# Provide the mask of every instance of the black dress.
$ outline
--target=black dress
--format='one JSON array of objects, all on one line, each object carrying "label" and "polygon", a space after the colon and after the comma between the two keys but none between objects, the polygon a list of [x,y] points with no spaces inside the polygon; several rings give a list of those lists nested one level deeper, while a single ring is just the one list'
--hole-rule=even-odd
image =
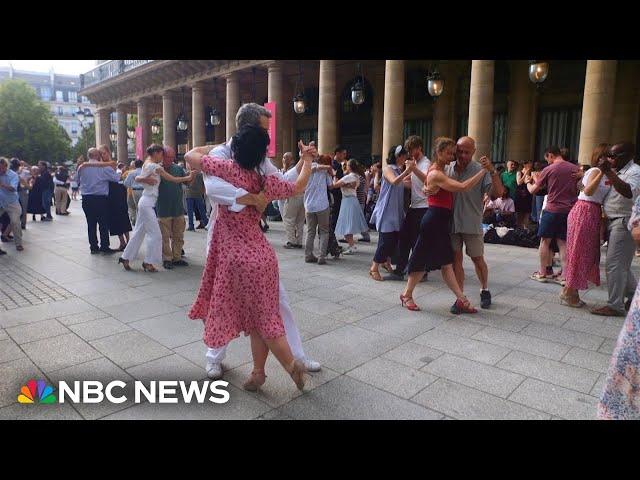
[{"label": "black dress", "polygon": [[127,193],[125,185],[115,182],[109,182],[108,207],[108,226],[110,235],[113,236],[120,235],[133,230],[128,216]]},{"label": "black dress", "polygon": [[44,209],[42,199],[44,190],[46,189],[47,183],[47,179],[40,176],[35,180],[33,187],[29,193],[27,209],[27,213],[32,214],[38,214],[42,215],[46,213],[46,210]]},{"label": "black dress", "polygon": [[529,192],[527,188],[527,184],[525,183],[516,186],[515,197],[514,201],[515,207],[515,211],[518,213],[531,213],[532,207],[532,196]]}]

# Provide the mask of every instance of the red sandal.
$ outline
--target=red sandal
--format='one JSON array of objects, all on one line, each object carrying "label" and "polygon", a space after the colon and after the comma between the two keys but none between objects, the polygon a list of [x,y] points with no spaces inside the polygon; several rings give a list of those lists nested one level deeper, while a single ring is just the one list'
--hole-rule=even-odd
[{"label": "red sandal", "polygon": [[465,297],[465,301],[464,302],[459,299],[457,299],[455,304],[458,309],[460,313],[477,313],[478,311],[477,309],[472,306],[471,305],[470,301]]},{"label": "red sandal", "polygon": [[[412,297],[410,296],[405,296],[402,294],[400,294],[401,305],[411,311],[420,311],[421,309],[415,303]],[[411,301],[412,303],[410,304],[407,302]]]}]

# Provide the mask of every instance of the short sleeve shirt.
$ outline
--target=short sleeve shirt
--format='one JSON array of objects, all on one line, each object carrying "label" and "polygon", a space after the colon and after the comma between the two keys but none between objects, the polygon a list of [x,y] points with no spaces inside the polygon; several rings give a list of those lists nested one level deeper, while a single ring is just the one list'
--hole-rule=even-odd
[{"label": "short sleeve shirt", "polygon": [[[181,183],[175,183],[162,179],[161,180],[158,193],[158,201],[156,207],[158,218],[177,217],[184,215],[183,196],[183,188]],[[186,174],[183,168],[176,164],[172,164],[167,171],[170,174],[175,177],[184,177]]]},{"label": "short sleeve shirt", "polygon": [[[490,191],[492,184],[491,175],[487,172],[481,181],[468,191],[454,193],[453,229],[452,233],[477,234],[482,234],[482,223],[484,194]],[[455,161],[446,167],[445,173],[452,179],[462,182],[473,176],[483,168],[477,161],[471,161],[463,172],[459,173],[455,170]]]},{"label": "short sleeve shirt", "polygon": [[577,166],[569,162],[562,160],[558,160],[543,170],[538,179],[537,184],[547,188],[547,201],[545,210],[551,213],[568,213],[576,202],[578,194],[577,187],[577,180],[572,176],[580,170]]},{"label": "short sleeve shirt", "polygon": [[603,204],[605,215],[610,218],[630,217],[634,203],[636,199],[640,194],[640,167],[632,160],[619,170],[618,175],[625,183],[629,184],[632,192],[632,198],[626,198],[619,193],[612,187],[608,195],[606,196]]}]

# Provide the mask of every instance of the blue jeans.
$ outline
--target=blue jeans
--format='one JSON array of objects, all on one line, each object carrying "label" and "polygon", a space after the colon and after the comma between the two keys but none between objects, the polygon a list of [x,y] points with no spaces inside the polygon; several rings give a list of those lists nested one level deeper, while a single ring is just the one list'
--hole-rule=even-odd
[{"label": "blue jeans", "polygon": [[544,200],[544,196],[535,195],[533,198],[532,211],[531,216],[531,220],[536,223],[540,223],[540,218],[542,211],[542,207]]},{"label": "blue jeans", "polygon": [[42,205],[45,211],[47,216],[51,217],[51,213],[50,210],[53,193],[53,191],[51,190],[44,190],[42,193]]},{"label": "blue jeans", "polygon": [[204,202],[202,198],[186,198],[188,219],[189,229],[194,229],[194,207],[197,209],[201,218],[201,223],[206,226],[208,223],[208,219],[206,214],[206,210]]}]

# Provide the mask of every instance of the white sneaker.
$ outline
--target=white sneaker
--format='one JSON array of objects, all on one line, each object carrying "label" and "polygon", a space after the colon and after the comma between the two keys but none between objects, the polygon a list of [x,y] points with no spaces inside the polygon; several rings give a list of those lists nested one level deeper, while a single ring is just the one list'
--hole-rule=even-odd
[{"label": "white sneaker", "polygon": [[351,255],[356,253],[357,251],[357,247],[354,245],[353,247],[349,247],[342,252],[343,255]]},{"label": "white sneaker", "polygon": [[207,362],[206,369],[208,378],[212,380],[217,380],[221,379],[223,375],[223,371],[221,363]]},{"label": "white sneaker", "polygon": [[304,364],[308,372],[317,372],[321,370],[321,366],[319,362],[307,359],[304,359]]}]

